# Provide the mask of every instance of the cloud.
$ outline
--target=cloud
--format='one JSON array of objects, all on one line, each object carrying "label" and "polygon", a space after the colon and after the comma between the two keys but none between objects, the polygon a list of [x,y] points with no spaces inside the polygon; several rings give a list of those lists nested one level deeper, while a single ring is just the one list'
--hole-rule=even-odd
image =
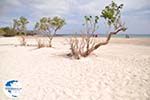
[{"label": "cloud", "polygon": [[125,11],[128,11],[141,9],[145,7],[149,7],[150,5],[150,0],[117,0],[118,3],[123,3],[124,5]]},{"label": "cloud", "polygon": [[8,0],[0,0],[0,8],[1,6],[0,12],[0,16],[2,16],[8,13],[9,10],[12,10],[12,8],[20,5],[20,2],[17,0],[13,0],[13,2],[11,2]]},{"label": "cloud", "polygon": [[[32,11],[31,16],[37,16],[35,17],[42,16],[55,16],[53,15],[65,16],[69,15],[73,13],[80,14],[78,15],[95,14],[93,15],[100,13],[100,12],[104,7],[105,6],[111,2],[111,0],[81,0],[83,1],[79,0],[12,0],[14,1],[6,0],[0,0],[0,4],[1,8],[0,13],[2,15],[4,15],[10,12],[10,11],[17,12],[18,10],[22,10],[22,14],[25,10],[24,9]],[[117,4],[122,3],[124,4],[124,12],[127,12],[132,10],[136,10],[143,9],[143,7],[149,7],[150,5],[150,0],[116,0]]]},{"label": "cloud", "polygon": [[67,1],[65,0],[58,0],[60,1],[56,0],[49,0],[41,1],[41,0],[37,3],[29,4],[31,5],[29,6],[34,8],[36,13],[34,14],[38,13],[37,14],[43,15],[41,14],[46,15],[64,15],[68,14],[70,9],[69,10],[69,5]]},{"label": "cloud", "polygon": [[[11,20],[15,18],[19,18],[20,16],[24,16],[28,18],[31,22],[29,28],[30,26],[31,30],[35,22],[39,20],[40,17],[47,16],[51,17],[54,16],[60,16],[66,19],[68,24],[66,25],[65,29],[67,32],[67,29],[71,31],[71,29],[78,29],[81,27],[83,20],[83,16],[88,15],[100,15],[101,10],[113,0],[111,0],[0,0],[0,8],[1,6],[0,13],[0,24],[3,25],[9,25]],[[124,3],[123,16],[123,17],[126,23],[129,24],[130,27],[135,29],[135,26],[132,26],[134,25],[129,22],[131,21],[135,22],[140,20],[144,28],[144,25],[149,25],[150,21],[149,22],[150,14],[150,0],[114,0],[118,4]],[[140,29],[143,30],[143,28]]]}]

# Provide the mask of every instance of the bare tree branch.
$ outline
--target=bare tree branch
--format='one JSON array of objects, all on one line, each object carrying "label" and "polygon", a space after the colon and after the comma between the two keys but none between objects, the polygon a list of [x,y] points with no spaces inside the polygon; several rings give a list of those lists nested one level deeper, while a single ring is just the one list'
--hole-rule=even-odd
[{"label": "bare tree branch", "polygon": [[120,32],[121,31],[122,31],[126,28],[122,27],[116,30],[117,31],[111,32],[109,33],[105,42],[99,43],[95,45],[94,50],[103,45],[104,45],[108,44],[112,36],[113,35],[114,35]]}]

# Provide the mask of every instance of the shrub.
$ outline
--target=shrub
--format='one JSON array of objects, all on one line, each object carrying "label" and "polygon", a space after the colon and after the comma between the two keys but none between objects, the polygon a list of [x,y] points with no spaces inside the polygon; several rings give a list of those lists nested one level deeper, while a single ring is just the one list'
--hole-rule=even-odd
[{"label": "shrub", "polygon": [[48,37],[48,41],[49,43],[48,47],[52,47],[52,40],[54,36],[55,34],[56,36],[56,32],[64,26],[65,22],[65,20],[61,18],[57,17],[55,17],[51,19],[51,18],[50,18],[45,17],[41,18],[39,22],[37,22],[35,26],[35,30],[38,30],[44,34]]},{"label": "shrub", "polygon": [[16,32],[10,28],[8,27],[4,27],[0,29],[2,33],[2,36],[9,37],[11,36],[15,36],[16,34]]},{"label": "shrub", "polygon": [[[116,3],[112,2],[110,5],[106,6],[104,10],[102,10],[102,12],[100,16],[86,16],[84,17],[85,21],[84,28],[85,26],[84,35],[82,32],[83,36],[82,35],[81,39],[76,37],[71,38],[70,43],[71,54],[70,52],[68,55],[68,56],[72,56],[76,58],[74,59],[80,59],[80,57],[86,57],[92,53],[90,52],[92,52],[100,47],[100,46],[108,44],[110,39],[111,39],[112,35],[115,35],[121,31],[125,31],[127,29],[124,27],[124,23],[121,22],[121,12],[120,12],[123,6],[123,4],[122,4],[118,6]],[[109,26],[109,27],[113,27],[114,30],[111,32],[109,32],[107,37],[105,41],[103,42],[96,42],[94,38],[93,39],[93,34],[95,33],[98,28],[98,24],[100,17],[104,18]]]},{"label": "shrub", "polygon": [[0,36],[4,36],[5,33],[6,35],[5,30],[4,32],[1,28],[0,30]]}]

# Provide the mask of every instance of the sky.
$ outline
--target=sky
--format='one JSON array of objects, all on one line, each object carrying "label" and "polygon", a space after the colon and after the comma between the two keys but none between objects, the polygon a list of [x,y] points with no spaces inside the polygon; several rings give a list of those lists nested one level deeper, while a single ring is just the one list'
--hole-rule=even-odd
[{"label": "sky", "polygon": [[[67,24],[59,31],[59,33],[68,34],[78,32],[78,33],[83,29],[82,25],[84,21],[83,20],[84,16],[87,15],[100,15],[102,10],[106,5],[110,4],[112,0],[4,0],[0,0],[0,27],[6,26],[10,26],[12,25],[12,21],[13,19],[17,19],[21,16],[27,17],[30,22],[27,26],[29,30],[32,30],[36,22],[42,17],[50,17],[59,16],[65,19]],[[126,32],[124,33],[129,34],[150,34],[150,0],[113,0],[114,1],[118,4],[124,3],[124,7],[122,11],[122,21],[125,22],[126,27],[128,28]],[[108,28],[107,28],[106,24],[102,18],[100,20],[98,33],[103,34],[107,33]]]}]

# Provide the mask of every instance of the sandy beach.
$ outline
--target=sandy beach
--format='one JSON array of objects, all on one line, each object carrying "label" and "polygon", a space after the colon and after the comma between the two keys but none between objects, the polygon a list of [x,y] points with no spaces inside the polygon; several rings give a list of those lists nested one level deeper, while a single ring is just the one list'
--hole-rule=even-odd
[{"label": "sandy beach", "polygon": [[[2,83],[7,80],[15,79],[20,81],[22,85],[22,91],[20,95],[16,100],[150,100],[150,38],[131,38],[127,39],[123,38],[112,38],[109,45],[103,46],[96,50],[89,56],[85,58],[81,58],[80,60],[76,60],[72,58],[67,57],[66,54],[70,52],[68,41],[67,43],[68,38],[58,37],[54,38],[52,43],[54,47],[50,48],[44,48],[38,49],[34,46],[18,46],[19,42],[18,37],[0,37],[0,82]],[[3,91],[2,87],[4,86],[0,85],[0,100],[13,100],[8,98]],[[33,44],[37,41],[31,37],[27,39],[27,44]]]}]

